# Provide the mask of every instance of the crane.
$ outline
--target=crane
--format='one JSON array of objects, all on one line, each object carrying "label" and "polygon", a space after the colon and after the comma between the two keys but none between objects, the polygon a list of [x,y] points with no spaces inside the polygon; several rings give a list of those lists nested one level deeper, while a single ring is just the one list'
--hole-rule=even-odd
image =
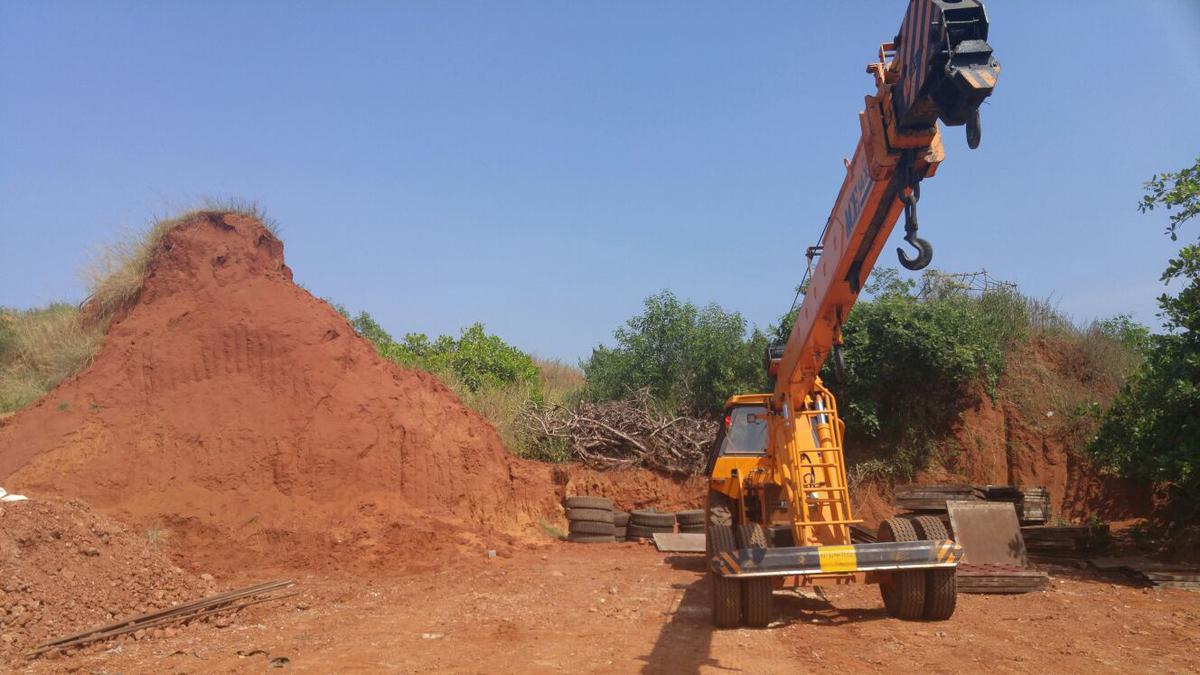
[{"label": "crane", "polygon": [[932,246],[918,234],[917,208],[922,180],[933,177],[945,156],[939,124],[965,127],[968,146],[974,150],[981,140],[980,107],[994,89],[1000,68],[988,43],[988,16],[979,0],[910,0],[897,37],[880,45],[877,59],[866,66],[876,85],[859,116],[861,135],[819,242],[807,251],[810,275],[786,343],[768,350],[767,369],[774,383],[772,392],[734,395],[725,404],[725,418],[708,460],[707,541],[713,585],[713,619],[718,626],[766,626],[771,618],[773,591],[778,587],[858,583],[878,583],[888,615],[903,619],[946,620],[953,614],[956,603],[955,568],[963,553],[936,517],[893,518],[881,523],[875,543],[851,543],[851,526],[863,522],[853,517],[842,442],[844,429],[834,397],[818,375],[832,353],[834,372],[840,372],[841,329],[900,216],[905,216],[905,241],[915,249],[915,256],[898,247],[899,263],[910,271],[924,268],[932,259]]}]

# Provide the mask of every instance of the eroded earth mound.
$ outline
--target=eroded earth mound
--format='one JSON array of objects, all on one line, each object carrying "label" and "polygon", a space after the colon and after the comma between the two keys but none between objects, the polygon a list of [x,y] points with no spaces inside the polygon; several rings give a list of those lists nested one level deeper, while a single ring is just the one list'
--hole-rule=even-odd
[{"label": "eroded earth mound", "polygon": [[507,454],[496,431],[432,376],[384,361],[333,308],[294,283],[279,239],[254,218],[236,213],[200,212],[167,232],[148,265],[140,295],[113,319],[101,349],[91,366],[0,426],[0,484],[32,496],[54,494],[80,498],[134,526],[161,528],[192,564],[210,569],[421,565],[437,552],[506,548],[507,536],[555,500],[545,471],[533,469]]}]

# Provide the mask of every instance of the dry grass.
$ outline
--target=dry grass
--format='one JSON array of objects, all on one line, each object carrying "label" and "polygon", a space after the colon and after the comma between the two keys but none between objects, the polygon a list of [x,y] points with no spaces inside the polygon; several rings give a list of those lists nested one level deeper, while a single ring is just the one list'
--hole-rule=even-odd
[{"label": "dry grass", "polygon": [[464,404],[490,422],[500,435],[506,447],[519,456],[546,461],[566,461],[571,456],[566,447],[538,448],[524,436],[520,417],[529,407],[550,404],[572,406],[579,401],[585,381],[581,370],[557,361],[533,358],[540,375],[540,391],[534,391],[524,384],[517,383],[500,387],[488,387],[473,391],[468,387],[451,371],[432,373],[461,399]]},{"label": "dry grass", "polygon": [[147,265],[159,250],[166,234],[176,227],[196,217],[213,214],[238,213],[258,219],[273,235],[278,236],[278,228],[257,203],[238,199],[224,200],[205,199],[199,207],[174,216],[156,218],[146,227],[127,234],[110,244],[100,247],[83,273],[90,293],[85,303],[88,310],[88,318],[103,326],[119,311],[133,303],[141,289]]},{"label": "dry grass", "polygon": [[572,366],[557,360],[534,357],[533,361],[538,368],[542,391],[546,402],[565,405],[577,402],[586,384],[586,380],[584,374],[580,368]]},{"label": "dry grass", "polygon": [[96,327],[83,327],[78,308],[65,304],[53,304],[46,308],[21,311],[5,311],[0,318],[0,412],[14,411],[39,398],[61,381],[78,373],[90,363],[102,340],[102,332]]}]

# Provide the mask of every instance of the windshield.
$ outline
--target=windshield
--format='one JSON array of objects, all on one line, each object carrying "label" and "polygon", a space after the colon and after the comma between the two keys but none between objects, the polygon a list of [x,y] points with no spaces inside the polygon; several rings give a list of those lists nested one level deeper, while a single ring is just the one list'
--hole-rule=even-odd
[{"label": "windshield", "polygon": [[720,455],[735,454],[748,454],[761,455],[766,453],[768,433],[766,410],[764,406],[737,406],[728,410],[725,420],[726,431],[720,450]]}]

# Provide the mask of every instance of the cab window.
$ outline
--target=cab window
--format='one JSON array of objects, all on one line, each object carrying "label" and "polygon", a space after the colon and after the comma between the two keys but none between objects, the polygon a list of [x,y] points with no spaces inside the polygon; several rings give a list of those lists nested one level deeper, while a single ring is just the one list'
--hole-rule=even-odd
[{"label": "cab window", "polygon": [[767,413],[765,406],[736,406],[726,411],[724,437],[719,451],[719,455],[765,455],[767,446],[768,436]]}]

